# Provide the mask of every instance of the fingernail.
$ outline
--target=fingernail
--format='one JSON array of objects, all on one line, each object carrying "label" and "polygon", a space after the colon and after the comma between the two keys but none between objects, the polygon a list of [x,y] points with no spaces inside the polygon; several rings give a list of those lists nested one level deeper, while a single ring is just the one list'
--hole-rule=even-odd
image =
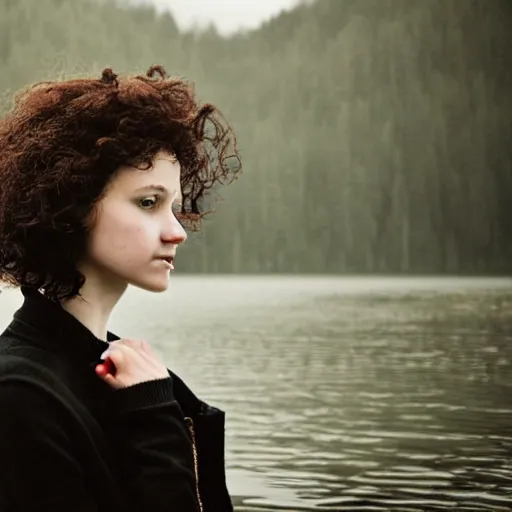
[{"label": "fingernail", "polygon": [[108,354],[109,350],[108,348],[107,350],[106,350],[101,354],[100,359],[103,359],[101,360],[105,359]]}]

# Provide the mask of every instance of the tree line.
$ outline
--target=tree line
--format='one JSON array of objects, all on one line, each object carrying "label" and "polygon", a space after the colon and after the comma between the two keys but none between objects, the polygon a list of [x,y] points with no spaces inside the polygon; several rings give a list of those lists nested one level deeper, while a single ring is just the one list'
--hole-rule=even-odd
[{"label": "tree line", "polygon": [[304,3],[263,24],[259,29],[222,38],[212,26],[204,30],[180,31],[171,13],[158,14],[154,8],[103,0],[0,0],[0,91],[5,109],[13,92],[33,81],[68,76],[99,74],[106,65],[121,73],[142,72],[155,62],[164,65],[169,73],[193,80],[200,99],[217,104],[236,129],[245,171],[237,181],[219,192],[221,197],[199,234],[192,234],[180,252],[179,270],[188,272],[293,273],[451,273],[508,274],[512,268],[512,94],[512,6],[508,0],[323,0]]}]

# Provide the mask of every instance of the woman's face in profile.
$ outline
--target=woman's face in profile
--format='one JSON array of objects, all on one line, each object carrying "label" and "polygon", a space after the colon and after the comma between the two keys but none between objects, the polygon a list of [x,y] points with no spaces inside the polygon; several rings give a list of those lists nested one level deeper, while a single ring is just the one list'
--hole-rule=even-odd
[{"label": "woman's face in profile", "polygon": [[173,257],[179,244],[185,241],[187,237],[185,230],[176,217],[181,210],[180,164],[172,154],[161,152],[155,156],[152,167],[143,171],[132,167],[122,167],[115,174],[95,212],[94,222],[89,234],[86,255],[77,267],[88,279],[93,275],[98,277],[102,283],[109,281],[116,287],[124,287],[129,284],[151,291],[159,292],[167,290],[172,265],[163,258]]}]

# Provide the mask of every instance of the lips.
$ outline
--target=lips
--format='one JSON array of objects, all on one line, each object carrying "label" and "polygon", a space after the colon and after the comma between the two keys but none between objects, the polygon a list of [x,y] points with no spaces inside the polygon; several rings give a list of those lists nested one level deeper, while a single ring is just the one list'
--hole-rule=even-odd
[{"label": "lips", "polygon": [[161,256],[156,259],[158,259],[164,261],[170,266],[171,270],[174,270],[174,264],[173,266],[174,260],[174,256]]}]

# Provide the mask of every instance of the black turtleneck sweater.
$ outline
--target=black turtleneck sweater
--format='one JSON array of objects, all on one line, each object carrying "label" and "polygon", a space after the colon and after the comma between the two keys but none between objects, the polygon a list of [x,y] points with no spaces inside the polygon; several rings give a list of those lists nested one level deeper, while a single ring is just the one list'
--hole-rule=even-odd
[{"label": "black turtleneck sweater", "polygon": [[[192,436],[179,403],[175,398],[172,374],[166,379],[154,380],[119,390],[113,390],[96,375],[94,369],[108,343],[97,338],[78,320],[35,290],[21,289],[26,300],[0,338],[0,511],[5,512],[87,512],[196,511],[201,509],[195,470]],[[109,332],[109,342],[119,338]]]}]

